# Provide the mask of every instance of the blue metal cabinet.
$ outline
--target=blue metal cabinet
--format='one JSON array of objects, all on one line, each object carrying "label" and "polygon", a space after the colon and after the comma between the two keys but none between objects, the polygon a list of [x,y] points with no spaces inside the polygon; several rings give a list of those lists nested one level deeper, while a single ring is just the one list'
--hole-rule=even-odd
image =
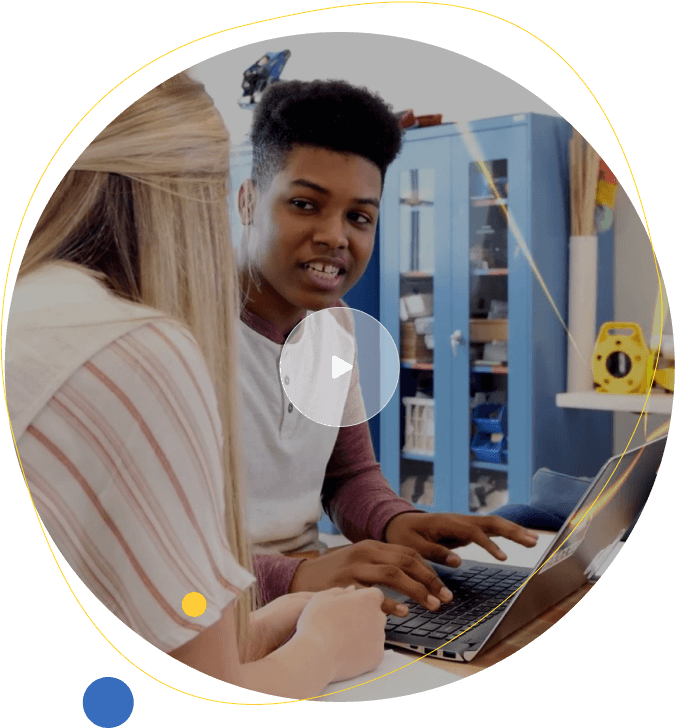
[{"label": "blue metal cabinet", "polygon": [[[572,130],[563,119],[527,114],[472,122],[469,136],[454,124],[408,131],[401,155],[388,171],[380,221],[380,318],[398,344],[402,362],[399,389],[380,417],[380,450],[382,470],[396,491],[425,510],[469,513],[482,505],[480,497],[490,487],[513,502],[528,502],[532,473],[543,466],[577,475],[593,475],[611,452],[612,414],[558,409],[554,397],[566,387],[567,339],[550,300],[565,319],[567,308],[568,206],[567,144]],[[598,322],[612,319],[612,232],[600,236]],[[482,434],[471,417],[484,398],[492,420],[478,419],[481,427],[504,429],[503,435]],[[433,344],[419,332],[433,316]],[[529,261],[533,260],[548,290],[543,289]],[[485,331],[496,332],[496,345],[485,339]],[[497,413],[506,411],[507,426],[503,427]]]}]

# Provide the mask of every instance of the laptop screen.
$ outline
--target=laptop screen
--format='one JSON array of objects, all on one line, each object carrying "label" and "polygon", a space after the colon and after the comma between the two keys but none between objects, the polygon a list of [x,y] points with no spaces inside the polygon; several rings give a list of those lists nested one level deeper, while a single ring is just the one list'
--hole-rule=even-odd
[{"label": "laptop screen", "polygon": [[624,539],[638,517],[651,491],[664,452],[666,435],[644,445],[612,458],[606,463],[562,528],[541,560],[540,574],[574,555],[576,562],[582,564],[589,575],[595,571],[595,567],[606,558],[620,540]]}]

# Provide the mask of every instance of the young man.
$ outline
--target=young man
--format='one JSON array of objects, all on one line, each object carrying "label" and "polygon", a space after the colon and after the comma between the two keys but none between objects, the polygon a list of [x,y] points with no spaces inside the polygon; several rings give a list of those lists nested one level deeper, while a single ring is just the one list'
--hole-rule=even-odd
[{"label": "young man", "polygon": [[[488,536],[502,535],[529,547],[537,542],[534,534],[501,518],[423,513],[393,493],[374,457],[368,423],[339,428],[317,424],[294,409],[281,384],[278,366],[285,339],[306,313],[342,305],[340,300],[362,276],[372,253],[385,172],[400,150],[402,132],[395,116],[379,97],[343,82],[290,82],[276,83],[267,90],[255,112],[252,133],[253,173],[239,191],[239,209],[246,229],[240,250],[242,287],[246,297],[241,326],[241,412],[244,438],[250,533],[257,554],[255,562],[261,596],[264,602],[289,591],[312,591],[351,584],[392,586],[433,610],[452,597],[424,559],[455,566],[461,561],[450,549],[474,541],[498,559],[506,558]],[[316,548],[321,505],[354,545],[309,561],[281,555]],[[361,394],[355,370],[345,407],[358,406]],[[396,604],[387,600],[385,609],[393,611]]]}]

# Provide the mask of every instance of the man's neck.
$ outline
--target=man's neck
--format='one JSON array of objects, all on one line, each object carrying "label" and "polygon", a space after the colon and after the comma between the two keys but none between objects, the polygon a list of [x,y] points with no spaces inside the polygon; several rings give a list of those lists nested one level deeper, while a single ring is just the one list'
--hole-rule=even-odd
[{"label": "man's neck", "polygon": [[245,306],[248,311],[266,322],[281,333],[284,339],[306,315],[307,311],[293,306],[279,295],[264,279],[260,278],[259,287],[246,276],[242,277],[242,290],[245,296]]}]

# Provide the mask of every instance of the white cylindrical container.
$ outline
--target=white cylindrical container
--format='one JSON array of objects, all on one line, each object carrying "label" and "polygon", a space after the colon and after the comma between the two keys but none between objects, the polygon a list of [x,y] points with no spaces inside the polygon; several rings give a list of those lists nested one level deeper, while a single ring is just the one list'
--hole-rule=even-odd
[{"label": "white cylindrical container", "polygon": [[578,349],[568,340],[567,392],[594,391],[594,385],[591,364],[597,333],[596,313],[597,309],[597,291],[598,243],[597,236],[571,236],[569,248],[569,285],[568,308],[568,330]]}]

